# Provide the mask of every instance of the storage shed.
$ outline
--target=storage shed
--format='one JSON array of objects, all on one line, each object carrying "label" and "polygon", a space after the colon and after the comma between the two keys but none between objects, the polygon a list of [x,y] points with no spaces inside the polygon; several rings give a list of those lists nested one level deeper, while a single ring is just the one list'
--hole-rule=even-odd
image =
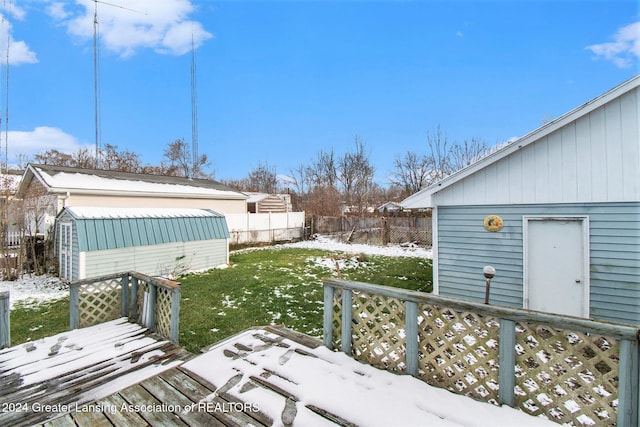
[{"label": "storage shed", "polygon": [[636,76],[613,89],[517,140],[466,168],[404,200],[404,208],[433,208],[434,293],[483,302],[485,290],[484,266],[491,265],[498,271],[491,284],[490,303],[616,322],[640,324],[640,76]]},{"label": "storage shed", "polygon": [[126,271],[135,271],[153,276],[173,276],[187,272],[200,271],[228,264],[228,230],[224,215],[205,209],[155,208],[123,208],[67,207],[57,216],[55,244],[61,278],[75,280]]}]

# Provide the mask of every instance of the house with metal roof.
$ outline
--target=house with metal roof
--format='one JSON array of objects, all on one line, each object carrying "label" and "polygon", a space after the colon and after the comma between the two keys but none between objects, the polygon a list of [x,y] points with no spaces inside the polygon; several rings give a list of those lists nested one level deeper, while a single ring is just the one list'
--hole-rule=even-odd
[{"label": "house with metal roof", "polygon": [[175,208],[113,208],[91,207],[65,207],[58,216],[56,222],[55,247],[61,277],[68,280],[76,280],[126,271],[135,271],[152,276],[175,276],[186,272],[201,271],[228,264],[228,230],[224,215],[205,209]]},{"label": "house with metal roof", "polygon": [[433,207],[434,293],[483,302],[486,290],[483,266],[495,266],[496,273],[490,284],[490,303],[616,322],[640,324],[640,76],[637,76],[537,129],[439,182],[405,199],[402,203],[406,209]]},{"label": "house with metal roof", "polygon": [[[248,196],[214,180],[131,173],[115,171],[33,164],[28,164],[15,196],[27,200],[38,200],[38,211],[35,221],[40,223],[30,228],[39,233],[46,233],[57,215],[63,208],[73,206],[115,208],[171,208],[175,207],[199,209],[210,209],[223,214],[243,213],[247,211],[247,200]],[[27,203],[32,206],[37,203]]]}]

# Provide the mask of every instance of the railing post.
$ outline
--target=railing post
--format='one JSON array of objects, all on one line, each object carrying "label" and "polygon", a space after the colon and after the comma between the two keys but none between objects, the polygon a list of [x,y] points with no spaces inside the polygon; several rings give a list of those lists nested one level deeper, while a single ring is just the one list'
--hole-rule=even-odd
[{"label": "railing post", "polygon": [[69,290],[70,288],[70,330],[78,329],[80,327],[79,310],[79,291],[80,285],[71,284]]},{"label": "railing post", "polygon": [[130,294],[129,283],[129,274],[127,273],[122,276],[121,281],[121,317],[128,317],[129,315]]},{"label": "railing post", "polygon": [[323,342],[325,346],[331,350],[333,350],[333,309],[334,291],[334,287],[324,284],[324,295],[323,318]]},{"label": "railing post", "polygon": [[10,347],[10,295],[9,291],[0,292],[0,349]]},{"label": "railing post", "polygon": [[504,319],[500,319],[499,346],[499,370],[498,374],[499,390],[499,394],[498,399],[500,404],[505,404],[512,407],[516,406],[515,405],[515,321]]},{"label": "railing post", "polygon": [[409,301],[405,301],[405,358],[407,373],[417,377],[418,373],[418,327],[417,323],[418,311],[418,307],[417,303]]},{"label": "railing post", "polygon": [[132,303],[130,307],[130,319],[138,323],[138,307],[139,303],[138,298],[138,277],[131,276],[130,282],[132,299]]},{"label": "railing post", "polygon": [[169,337],[172,342],[178,344],[179,338],[179,316],[180,304],[181,290],[179,286],[172,290],[171,297],[171,307],[170,328]]},{"label": "railing post", "polygon": [[341,351],[347,354],[351,355],[352,351],[352,289],[342,289],[341,296],[342,294],[342,301],[341,306],[342,306],[341,329]]},{"label": "railing post", "polygon": [[639,356],[640,348],[638,340],[631,340],[625,339],[620,341],[619,359],[618,408],[617,425],[622,427],[639,426],[639,418],[638,407],[640,397],[638,392],[640,368],[639,365]]},{"label": "railing post", "polygon": [[147,303],[145,309],[146,319],[145,326],[155,332],[156,330],[156,318],[157,296],[157,287],[154,283],[148,282],[148,292]]}]

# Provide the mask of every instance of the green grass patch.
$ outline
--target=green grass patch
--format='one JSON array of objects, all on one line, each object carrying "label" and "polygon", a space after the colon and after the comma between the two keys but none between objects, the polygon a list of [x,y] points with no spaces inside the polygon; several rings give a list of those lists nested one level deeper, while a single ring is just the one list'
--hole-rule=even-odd
[{"label": "green grass patch", "polygon": [[322,278],[339,276],[346,279],[427,292],[431,291],[432,272],[430,260],[419,258],[404,258],[345,254],[328,251],[303,249],[275,249],[271,248],[234,254],[230,257],[231,267],[227,269],[214,270],[201,274],[188,275],[181,278],[182,288],[180,323],[180,342],[187,350],[198,353],[203,348],[250,327],[272,324],[282,324],[297,331],[314,336],[322,335],[323,295]]},{"label": "green grass patch", "polygon": [[29,303],[24,305],[19,303],[11,309],[10,318],[11,345],[17,345],[28,341],[32,341],[57,334],[69,330],[69,297],[58,300],[42,302],[36,305]]},{"label": "green grass patch", "polygon": [[[313,336],[322,336],[323,299],[322,278],[335,277],[426,292],[431,292],[432,273],[431,260],[420,258],[410,258],[347,254],[320,250],[285,248],[268,248],[235,253],[230,256],[231,267],[181,277],[180,344],[189,351],[199,353],[201,349],[248,328],[272,324],[280,324]],[[65,298],[54,302],[44,302],[35,307],[15,307],[11,311],[11,322],[12,346],[69,330],[69,299]]]}]

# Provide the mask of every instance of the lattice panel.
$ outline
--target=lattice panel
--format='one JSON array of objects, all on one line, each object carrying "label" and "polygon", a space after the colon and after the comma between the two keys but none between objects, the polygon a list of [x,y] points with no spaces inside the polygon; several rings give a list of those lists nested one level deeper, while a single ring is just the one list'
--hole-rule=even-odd
[{"label": "lattice panel", "polygon": [[156,319],[156,332],[162,336],[166,337],[170,337],[171,321],[171,299],[172,293],[169,289],[158,287],[157,290]]},{"label": "lattice panel", "polygon": [[94,325],[119,318],[121,315],[121,278],[115,278],[113,279],[80,286],[79,297],[79,323],[80,327],[85,327]]},{"label": "lattice panel", "polygon": [[339,288],[334,288],[333,302],[332,307],[332,341],[334,349],[340,349],[342,340],[341,334],[342,314],[342,290]]},{"label": "lattice panel", "polygon": [[447,308],[421,304],[418,315],[419,347],[419,377],[430,385],[447,389],[453,392],[496,404],[498,399],[499,337],[500,324],[497,319],[476,314],[459,312]]},{"label": "lattice panel", "polygon": [[574,425],[596,425],[601,426],[616,425],[617,415],[618,358],[619,346],[618,342],[611,338],[557,329],[536,325],[518,323],[516,330],[516,405],[524,411],[533,415],[542,414],[559,423]]},{"label": "lattice panel", "polygon": [[398,299],[376,295],[369,295],[363,292],[353,292],[353,315],[354,323],[352,327],[352,351],[355,359],[365,361],[373,366],[391,371],[406,371],[405,354],[405,334],[404,325],[405,319],[404,304]]}]

